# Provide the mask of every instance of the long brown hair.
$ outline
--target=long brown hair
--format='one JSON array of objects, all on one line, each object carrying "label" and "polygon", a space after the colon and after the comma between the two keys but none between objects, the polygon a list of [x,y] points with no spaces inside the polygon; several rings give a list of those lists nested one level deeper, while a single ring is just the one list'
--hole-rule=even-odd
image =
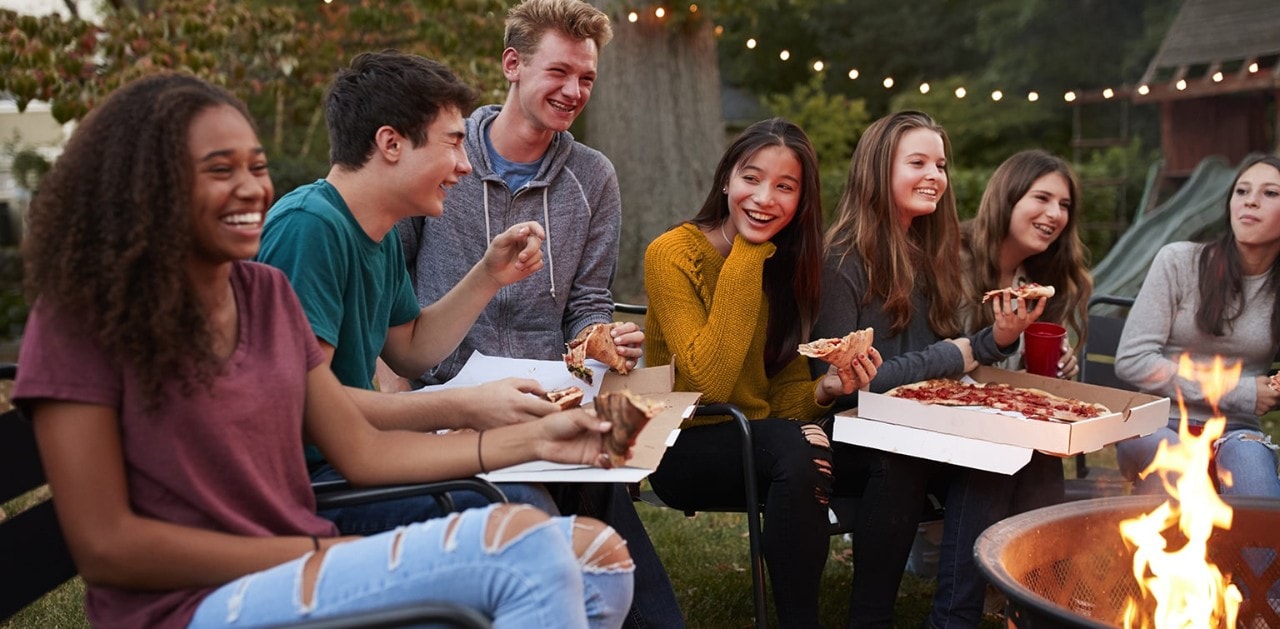
[{"label": "long brown hair", "polygon": [[844,256],[854,252],[863,256],[869,289],[862,299],[864,305],[876,297],[882,300],[894,334],[905,329],[914,315],[911,296],[916,285],[921,285],[929,303],[928,319],[932,329],[941,336],[952,337],[962,332],[957,313],[962,293],[961,274],[957,260],[960,247],[958,216],[952,187],[948,185],[934,212],[914,219],[908,229],[903,228],[892,192],[893,159],[903,135],[914,129],[929,129],[941,136],[948,161],[951,151],[949,139],[944,129],[923,112],[904,111],[881,118],[868,127],[861,137],[851,160],[847,182],[837,208],[837,219],[827,233],[827,251]]},{"label": "long brown hair", "polygon": [[[1047,302],[1043,320],[1063,323],[1072,329],[1083,346],[1086,334],[1088,300],[1092,292],[1092,281],[1085,258],[1086,250],[1078,235],[1081,195],[1077,177],[1067,162],[1059,157],[1038,149],[1019,152],[1005,160],[993,174],[985,190],[976,216],[964,229],[965,242],[974,262],[969,270],[968,303],[979,303],[984,292],[1000,288],[999,251],[1008,234],[1013,209],[1041,177],[1053,173],[1060,175],[1068,185],[1071,204],[1063,230],[1045,251],[1029,257],[1022,262],[1027,274],[1033,282],[1056,287],[1056,296]],[[995,318],[990,308],[979,308],[978,327],[990,325]]]},{"label": "long brown hair", "polygon": [[188,131],[194,117],[215,106],[232,106],[253,124],[244,104],[226,91],[189,75],[167,74],[140,79],[117,90],[85,117],[46,177],[29,211],[29,230],[23,244],[26,293],[32,304],[38,298],[55,311],[72,319],[108,353],[134,369],[145,399],[158,404],[164,383],[177,378],[186,385],[211,383],[218,363],[206,315],[189,282],[185,263],[192,249],[190,231],[195,167],[189,154]]},{"label": "long brown hair", "polygon": [[818,312],[821,278],[822,220],[820,180],[816,153],[808,137],[800,127],[782,118],[774,118],[756,123],[747,128],[726,151],[716,169],[711,188],[700,210],[690,222],[704,229],[716,228],[729,218],[728,200],[722,189],[726,186],[737,167],[765,148],[777,146],[789,149],[801,164],[800,197],[796,212],[789,224],[772,237],[777,252],[765,263],[763,287],[769,306],[765,360],[766,373],[771,377],[780,371],[797,356],[796,346],[807,339]]},{"label": "long brown hair", "polygon": [[[1264,163],[1280,171],[1280,156],[1256,154],[1246,157],[1238,170],[1225,199],[1225,230],[1219,238],[1204,247],[1199,260],[1199,281],[1200,303],[1195,316],[1197,326],[1202,332],[1216,336],[1222,336],[1228,331],[1244,309],[1243,289],[1245,273],[1231,222],[1231,200],[1239,180],[1243,173],[1256,164]],[[1267,285],[1274,291],[1280,287],[1280,256],[1272,264],[1268,272]],[[1271,315],[1271,336],[1273,340],[1280,339],[1280,307],[1273,307]]]}]

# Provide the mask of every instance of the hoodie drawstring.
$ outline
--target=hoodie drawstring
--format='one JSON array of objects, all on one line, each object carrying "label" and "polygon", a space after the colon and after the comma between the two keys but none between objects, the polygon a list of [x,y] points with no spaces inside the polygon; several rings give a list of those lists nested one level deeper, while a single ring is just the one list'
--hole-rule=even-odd
[{"label": "hoodie drawstring", "polygon": [[[543,199],[544,229],[546,236],[547,259],[550,282],[550,294],[554,299],[556,295],[554,264],[551,241],[551,230],[549,216],[549,208],[548,187],[543,187]],[[488,183],[482,179],[483,206],[485,221],[486,242],[491,242],[492,238],[489,211],[489,204]]]},{"label": "hoodie drawstring", "polygon": [[546,236],[547,258],[550,280],[550,293],[554,300],[556,296],[555,285],[554,258],[552,252],[551,231],[549,216],[549,209],[548,194],[549,186],[543,186],[543,195],[544,225]]}]

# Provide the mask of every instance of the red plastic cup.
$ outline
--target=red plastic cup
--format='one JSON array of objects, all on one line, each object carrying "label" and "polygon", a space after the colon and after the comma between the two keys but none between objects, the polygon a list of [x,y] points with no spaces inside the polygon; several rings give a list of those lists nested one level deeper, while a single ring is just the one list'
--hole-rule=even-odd
[{"label": "red plastic cup", "polygon": [[1051,377],[1058,377],[1058,363],[1062,356],[1062,351],[1063,342],[1066,336],[1066,329],[1061,325],[1045,322],[1034,322],[1024,332],[1024,355],[1027,371],[1034,374]]}]

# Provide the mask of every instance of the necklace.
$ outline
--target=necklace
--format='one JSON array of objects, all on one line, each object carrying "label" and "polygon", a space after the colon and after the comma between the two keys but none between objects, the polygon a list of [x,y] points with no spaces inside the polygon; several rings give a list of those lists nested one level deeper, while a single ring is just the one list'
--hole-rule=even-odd
[{"label": "necklace", "polygon": [[730,247],[732,247],[733,242],[727,235],[724,228],[728,220],[722,222],[719,228],[720,233],[726,244]]}]

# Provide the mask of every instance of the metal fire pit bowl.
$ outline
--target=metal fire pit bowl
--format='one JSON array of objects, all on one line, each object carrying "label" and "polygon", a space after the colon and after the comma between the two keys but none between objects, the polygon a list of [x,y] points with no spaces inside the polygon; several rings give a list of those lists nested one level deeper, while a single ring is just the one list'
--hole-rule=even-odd
[{"label": "metal fire pit bowl", "polygon": [[[1001,521],[984,531],[974,548],[978,565],[990,582],[1008,598],[1006,613],[1011,626],[1023,628],[1078,627],[1122,627],[1126,599],[1139,599],[1140,591],[1132,572],[1132,552],[1119,533],[1119,522],[1151,511],[1163,501],[1156,496],[1121,496],[1066,503],[1040,509]],[[1280,628],[1280,500],[1260,498],[1223,498],[1235,510],[1231,530],[1215,529],[1209,540],[1209,558],[1240,590],[1244,600],[1240,606],[1238,626],[1250,629]],[[1169,543],[1171,548],[1178,548],[1181,540]]]}]

